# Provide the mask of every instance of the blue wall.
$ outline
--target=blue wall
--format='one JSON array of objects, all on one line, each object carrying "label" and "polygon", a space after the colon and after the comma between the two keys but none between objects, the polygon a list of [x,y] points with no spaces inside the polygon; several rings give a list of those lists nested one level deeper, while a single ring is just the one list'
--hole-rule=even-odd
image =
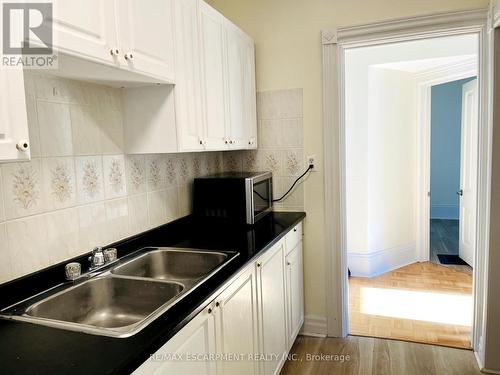
[{"label": "blue wall", "polygon": [[462,85],[476,78],[475,77],[433,86],[431,90],[431,218],[454,219],[459,219],[459,199],[456,193],[460,188],[460,164],[461,130]]}]

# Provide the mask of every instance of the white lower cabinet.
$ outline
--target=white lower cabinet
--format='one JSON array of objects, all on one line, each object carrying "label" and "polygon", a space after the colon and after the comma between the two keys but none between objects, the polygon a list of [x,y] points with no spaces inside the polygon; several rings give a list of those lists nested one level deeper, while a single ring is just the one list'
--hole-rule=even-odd
[{"label": "white lower cabinet", "polygon": [[192,374],[201,375],[214,375],[217,373],[216,368],[216,362],[212,360],[216,354],[215,318],[211,306],[200,313],[143,364],[133,373],[136,375],[148,375],[152,374],[156,375],[165,374],[188,375]]},{"label": "white lower cabinet", "polygon": [[291,250],[287,248],[290,239],[297,239],[297,232],[301,233],[301,223],[288,235],[261,255],[253,264],[249,265],[198,315],[133,373],[143,375],[156,374],[172,374],[263,375],[279,373],[285,361],[286,355],[294,341],[303,322],[304,313],[303,302],[302,245],[301,239]]},{"label": "white lower cabinet", "polygon": [[282,240],[272,248],[257,261],[256,266],[258,291],[257,293],[258,299],[260,350],[261,354],[269,356],[264,361],[261,361],[261,374],[270,375],[278,373],[284,361],[284,353],[288,350],[287,345],[288,339],[287,334],[285,274],[284,255],[284,241]]},{"label": "white lower cabinet", "polygon": [[242,375],[258,374],[258,362],[254,361],[250,356],[258,353],[258,325],[257,310],[256,287],[256,276],[254,271],[251,267],[235,280],[216,300],[215,314],[216,316],[216,332],[217,352],[223,356],[242,355],[244,358],[226,358],[222,357],[217,364],[217,373],[227,375],[237,374]]},{"label": "white lower cabinet", "polygon": [[302,240],[286,255],[285,261],[286,263],[286,280],[287,302],[287,333],[288,335],[287,339],[288,345],[287,349],[290,349],[293,344],[304,321],[304,304],[303,279]]}]

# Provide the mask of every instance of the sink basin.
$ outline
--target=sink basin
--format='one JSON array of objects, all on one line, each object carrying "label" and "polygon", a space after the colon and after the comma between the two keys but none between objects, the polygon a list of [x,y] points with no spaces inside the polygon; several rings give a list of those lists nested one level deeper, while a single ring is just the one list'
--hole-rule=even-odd
[{"label": "sink basin", "polygon": [[196,280],[210,273],[228,258],[227,254],[219,252],[214,252],[190,250],[178,249],[159,249],[147,253],[113,269],[111,272],[116,275],[129,276],[162,280],[179,280],[183,281],[192,280]]},{"label": "sink basin", "polygon": [[63,329],[113,337],[128,337],[137,333],[173,306],[236,257],[238,252],[223,252],[173,248],[144,248],[117,263],[114,267],[84,275],[73,284],[65,283],[56,287],[57,292],[48,290],[1,311],[0,318],[24,321]]},{"label": "sink basin", "polygon": [[183,284],[171,282],[155,282],[113,277],[102,277],[85,282],[46,299],[28,308],[25,313],[29,316],[103,328],[120,328],[134,324],[142,320],[164,304],[182,292],[184,288]]}]

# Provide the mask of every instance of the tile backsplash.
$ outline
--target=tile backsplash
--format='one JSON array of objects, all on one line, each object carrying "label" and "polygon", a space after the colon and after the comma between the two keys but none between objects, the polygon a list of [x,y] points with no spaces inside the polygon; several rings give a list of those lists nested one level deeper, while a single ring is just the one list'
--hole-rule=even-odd
[{"label": "tile backsplash", "polygon": [[124,155],[122,116],[120,90],[36,73],[26,72],[25,81],[32,160],[28,162],[0,163],[0,282],[7,281],[88,252],[95,246],[107,244],[191,213],[191,191],[193,177],[221,171],[223,167],[221,152],[141,155]]},{"label": "tile backsplash", "polygon": [[[246,151],[233,151],[223,153],[224,169],[235,171],[263,171],[268,170],[273,171],[274,197],[279,198],[288,190],[298,176],[302,174],[306,168],[303,140],[303,97],[302,89],[292,89],[288,90],[277,90],[257,92],[258,145],[258,150]],[[282,201],[274,204],[275,210],[304,211],[304,192],[302,184],[297,184],[293,191]]]}]

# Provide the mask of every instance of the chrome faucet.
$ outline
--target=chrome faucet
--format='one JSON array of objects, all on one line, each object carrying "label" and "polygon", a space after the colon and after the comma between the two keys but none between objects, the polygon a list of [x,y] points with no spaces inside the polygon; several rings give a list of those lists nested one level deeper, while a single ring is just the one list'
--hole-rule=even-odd
[{"label": "chrome faucet", "polygon": [[104,252],[102,248],[103,247],[96,247],[92,250],[92,254],[89,258],[90,264],[90,268],[88,269],[92,270],[102,266],[105,264],[105,259]]}]

